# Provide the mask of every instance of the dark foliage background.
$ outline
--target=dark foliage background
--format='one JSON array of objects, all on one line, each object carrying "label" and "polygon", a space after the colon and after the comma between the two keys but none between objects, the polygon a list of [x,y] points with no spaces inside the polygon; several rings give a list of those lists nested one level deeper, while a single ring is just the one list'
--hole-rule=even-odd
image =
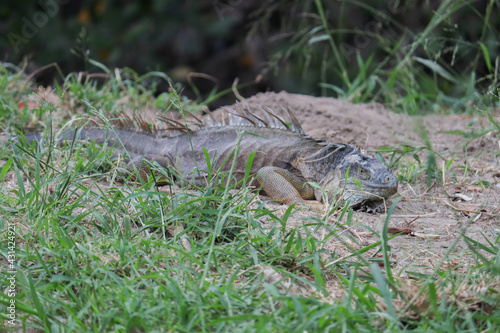
[{"label": "dark foliage background", "polygon": [[[236,78],[242,83],[255,81],[262,74],[261,80],[239,90],[245,96],[261,91],[285,89],[289,91],[317,95],[340,95],[336,89],[326,89],[319,82],[345,90],[364,66],[368,73],[378,67],[389,70],[396,67],[421,34],[428,29],[425,40],[419,42],[412,56],[436,62],[455,78],[467,82],[473,72],[475,88],[487,91],[498,74],[499,34],[500,26],[499,1],[448,1],[450,9],[443,13],[438,10],[446,1],[324,1],[298,0],[294,1],[210,0],[183,1],[171,0],[122,1],[104,0],[43,0],[37,1],[5,0],[0,3],[0,60],[26,66],[26,72],[31,73],[55,61],[64,74],[74,71],[99,71],[88,59],[96,60],[111,69],[115,67],[129,67],[140,74],[154,70],[166,72],[174,82],[180,82],[185,88],[183,93],[195,98],[188,79],[190,72],[203,73],[214,78],[191,76],[191,80],[205,99],[215,86],[220,90],[230,87]],[[463,84],[434,76],[433,83],[421,78],[419,85],[424,92],[430,82],[438,88],[429,93],[456,97],[463,93]],[[35,77],[41,84],[50,84],[55,79],[62,79],[54,66],[37,73]],[[431,67],[416,63],[416,70],[436,76]],[[234,96],[228,95],[214,103],[222,104],[234,101]],[[330,31],[322,27],[322,10]],[[333,37],[334,47],[328,42],[327,34]],[[380,99],[373,92],[366,97]],[[169,89],[164,83],[159,90]]]}]

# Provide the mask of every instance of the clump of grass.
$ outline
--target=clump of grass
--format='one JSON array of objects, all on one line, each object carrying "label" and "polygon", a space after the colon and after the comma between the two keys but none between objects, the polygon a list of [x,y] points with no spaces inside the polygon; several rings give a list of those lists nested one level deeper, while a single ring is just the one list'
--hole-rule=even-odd
[{"label": "clump of grass", "polygon": [[174,99],[179,100],[180,107],[195,114],[200,112],[203,106],[173,92],[156,94],[156,88],[160,83],[169,85],[170,79],[162,72],[150,72],[140,76],[130,68],[111,70],[105,66],[93,60],[89,60],[92,65],[100,71],[96,73],[72,73],[60,78],[61,82],[55,81],[53,88],[49,87],[40,89],[36,88],[31,80],[27,80],[21,69],[9,63],[0,63],[0,74],[4,78],[0,83],[0,92],[4,92],[0,98],[0,118],[10,128],[22,129],[30,131],[43,131],[46,123],[55,119],[57,125],[77,115],[92,114],[91,105],[112,115],[125,111],[132,114],[148,108],[157,113],[165,113],[173,108]]}]

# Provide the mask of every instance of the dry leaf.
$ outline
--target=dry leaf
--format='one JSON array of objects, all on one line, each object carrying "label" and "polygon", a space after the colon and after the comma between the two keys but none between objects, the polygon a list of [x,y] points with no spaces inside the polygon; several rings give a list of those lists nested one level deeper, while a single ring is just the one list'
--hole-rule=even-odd
[{"label": "dry leaf", "polygon": [[480,213],[473,219],[472,223],[478,222],[477,221],[482,215],[482,213]]},{"label": "dry leaf", "polygon": [[463,211],[469,213],[476,213],[480,211],[481,207],[482,206],[477,205],[465,204],[461,204],[459,207],[461,208],[458,210]]},{"label": "dry leaf", "polygon": [[388,233],[392,234],[396,234],[400,233],[412,235],[413,234],[413,230],[409,228],[405,228],[393,227],[389,226],[388,229]]},{"label": "dry leaf", "polygon": [[425,239],[433,238],[431,239],[437,239],[441,238],[441,236],[436,234],[430,234],[414,233],[415,237]]},{"label": "dry leaf", "polygon": [[471,201],[473,198],[466,195],[462,193],[455,193],[452,197],[461,199],[465,201]]},{"label": "dry leaf", "polygon": [[478,185],[470,185],[466,187],[467,191],[476,192],[481,192],[483,191],[483,187]]}]

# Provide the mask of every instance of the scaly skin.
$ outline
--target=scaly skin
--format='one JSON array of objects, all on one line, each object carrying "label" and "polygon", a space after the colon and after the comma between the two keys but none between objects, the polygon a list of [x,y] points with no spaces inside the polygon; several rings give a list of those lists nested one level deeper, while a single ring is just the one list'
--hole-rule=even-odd
[{"label": "scaly skin", "polygon": [[[145,160],[157,163],[163,167],[172,166],[187,180],[199,185],[205,183],[208,167],[203,148],[208,151],[212,169],[227,172],[231,168],[232,156],[237,140],[239,131],[243,133],[233,174],[237,181],[244,177],[248,159],[251,153],[256,152],[250,173],[257,175],[256,182],[269,197],[286,204],[303,203],[317,209],[326,198],[331,202],[341,193],[351,206],[357,206],[389,197],[397,192],[397,179],[388,167],[379,161],[365,155],[352,145],[336,144],[312,138],[306,135],[300,127],[291,129],[275,123],[258,121],[254,124],[244,120],[240,120],[228,125],[217,123],[178,136],[160,138],[128,130],[92,129],[81,129],[76,136],[81,140],[89,140],[114,146],[118,153],[126,153],[130,163],[140,168]],[[31,134],[26,137],[31,141],[40,141],[41,135]],[[66,139],[73,140],[76,132],[71,130],[64,135]],[[320,188],[312,187],[309,182],[317,183]],[[362,188],[357,185],[353,178],[361,184]]]}]

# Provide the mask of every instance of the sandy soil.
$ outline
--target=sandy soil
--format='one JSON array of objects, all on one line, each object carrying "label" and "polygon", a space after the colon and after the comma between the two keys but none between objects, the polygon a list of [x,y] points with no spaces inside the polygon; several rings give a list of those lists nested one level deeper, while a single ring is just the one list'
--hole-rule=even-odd
[{"label": "sandy soil", "polygon": [[[354,104],[331,98],[321,98],[280,92],[276,93],[261,93],[242,101],[253,110],[258,110],[263,105],[279,111],[283,104],[291,108],[308,135],[336,142],[354,144],[369,151],[384,147],[400,148],[404,145],[425,146],[426,134],[433,150],[441,155],[435,160],[439,168],[454,157],[451,167],[457,177],[453,179],[448,171],[438,177],[445,181],[440,184],[434,181],[429,187],[424,172],[410,183],[400,182],[398,195],[402,197],[390,219],[389,226],[407,229],[412,234],[398,236],[389,241],[392,251],[395,272],[403,277],[412,271],[429,272],[438,267],[466,270],[467,266],[477,264],[474,255],[463,256],[471,251],[460,235],[464,231],[466,236],[485,244],[486,238],[494,243],[500,233],[500,142],[498,130],[494,130],[476,139],[447,133],[453,131],[478,132],[494,128],[487,117],[461,115],[411,117],[395,113],[379,104]],[[355,211],[351,226],[344,226],[347,245],[355,249],[377,242],[381,239],[367,228],[380,232],[387,214],[369,214]],[[325,246],[339,257],[348,256],[351,252],[343,242],[333,240]],[[304,217],[311,216],[311,212],[299,210],[290,221],[290,227],[304,224]],[[418,154],[422,163],[426,163],[428,152],[424,150]],[[287,207],[273,203],[269,206],[284,212]],[[500,110],[494,111],[494,120],[500,123]],[[366,257],[378,257],[375,250],[369,252]],[[487,181],[491,186],[476,185],[478,181]],[[320,238],[327,234],[318,230],[316,237]],[[414,158],[410,156],[405,159],[414,164]],[[337,216],[331,216],[332,223],[337,220]],[[213,111],[217,117],[222,110]],[[465,164],[470,170],[464,172]],[[405,178],[396,171],[397,176]],[[457,241],[457,247],[451,247]]]}]

